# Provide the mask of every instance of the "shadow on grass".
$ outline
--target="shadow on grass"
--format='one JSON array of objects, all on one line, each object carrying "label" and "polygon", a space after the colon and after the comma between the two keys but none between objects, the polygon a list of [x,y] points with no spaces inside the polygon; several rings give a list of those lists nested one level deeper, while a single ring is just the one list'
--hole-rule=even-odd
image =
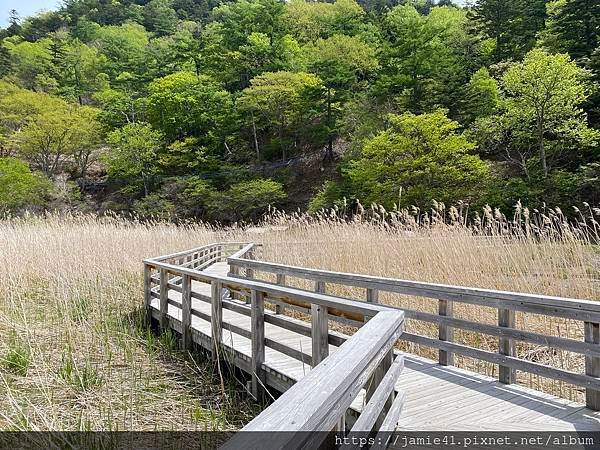
[{"label": "shadow on grass", "polygon": [[121,317],[123,324],[144,349],[149,356],[159,363],[168,378],[179,385],[184,386],[189,395],[198,400],[202,407],[193,412],[193,420],[199,424],[208,423],[211,430],[228,430],[241,428],[261,411],[266,405],[256,403],[249,393],[247,386],[248,378],[246,374],[226,361],[217,362],[212,360],[211,353],[195,342],[191,351],[183,350],[179,333],[173,329],[161,330],[155,320],[148,324],[145,308],[141,307]]}]

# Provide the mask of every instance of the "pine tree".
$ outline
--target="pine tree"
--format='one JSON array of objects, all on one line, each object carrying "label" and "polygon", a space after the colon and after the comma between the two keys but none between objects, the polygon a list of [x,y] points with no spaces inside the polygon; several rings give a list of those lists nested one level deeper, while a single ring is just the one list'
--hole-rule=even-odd
[{"label": "pine tree", "polygon": [[558,39],[563,51],[567,51],[574,59],[590,58],[595,50],[600,46],[600,1],[596,0],[567,0],[563,6],[559,8],[554,18],[553,26],[554,32],[558,35]]}]

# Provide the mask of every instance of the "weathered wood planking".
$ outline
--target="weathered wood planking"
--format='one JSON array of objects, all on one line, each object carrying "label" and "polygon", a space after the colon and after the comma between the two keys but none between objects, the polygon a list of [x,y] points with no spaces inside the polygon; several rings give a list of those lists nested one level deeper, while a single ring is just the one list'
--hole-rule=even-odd
[{"label": "weathered wood planking", "polygon": [[[326,322],[316,314],[312,325],[265,309],[264,302],[303,309],[296,305],[320,306],[327,312],[326,319],[359,323],[347,317],[372,318],[398,309],[376,304],[381,286],[367,287],[366,303],[324,295],[326,283],[340,283],[330,278],[315,278],[316,293],[285,287],[285,276],[299,276],[293,272],[276,272],[279,286],[257,280],[223,276],[229,272],[236,273],[248,262],[263,264],[259,261],[241,259],[254,249],[252,244],[214,245],[195,253],[181,252],[166,258],[146,260],[144,272],[144,289],[147,309],[164,325],[184,334],[184,344],[188,338],[215,352],[214,336],[221,337],[220,348],[236,366],[255,376],[252,392],[260,394],[259,386],[284,391],[311,372],[314,355],[323,360],[328,354],[335,355],[338,349],[349,337],[328,331]],[[486,377],[412,357],[393,392],[406,390],[406,398],[386,398],[388,414],[379,418],[378,429],[385,430],[398,420],[395,416],[404,407],[399,426],[408,429],[424,429],[444,422],[444,429],[464,430],[470,419],[476,419],[484,429],[522,429],[523,420],[540,425],[541,429],[600,429],[599,414],[578,404],[562,400],[514,385],[506,386]],[[439,323],[440,327],[439,339],[405,333],[403,339],[441,349],[440,355],[458,353],[498,364],[510,371],[523,370],[588,387],[588,406],[597,407],[593,395],[600,390],[598,366],[600,360],[598,323],[589,308],[574,308],[572,303],[578,300],[551,298],[568,301],[567,313],[555,305],[551,315],[572,314],[581,321],[581,311],[588,313],[585,342],[517,330],[510,315],[528,308],[537,312],[548,305],[508,302],[501,298],[497,326],[466,321],[452,317],[451,302],[456,299],[433,297],[440,300],[439,315],[407,310],[406,317]],[[575,374],[511,356],[514,340],[526,340],[586,354],[586,375]],[[452,342],[451,330],[456,327],[498,336],[501,353],[487,352]],[[376,380],[374,387],[359,392],[352,403],[352,410],[369,412],[364,403],[375,398],[392,360],[383,358],[387,365],[379,363],[371,378]],[[226,298],[224,293],[236,291],[252,299],[249,305]],[[225,262],[227,254],[237,250],[234,263],[244,263],[230,268]],[[336,411],[337,418],[333,426],[343,424],[344,413]],[[428,400],[439,407],[414,409]],[[254,275],[255,265],[246,274]],[[262,301],[254,292],[263,294]],[[184,332],[189,321],[188,336]],[[418,400],[411,392],[418,392]]]}]

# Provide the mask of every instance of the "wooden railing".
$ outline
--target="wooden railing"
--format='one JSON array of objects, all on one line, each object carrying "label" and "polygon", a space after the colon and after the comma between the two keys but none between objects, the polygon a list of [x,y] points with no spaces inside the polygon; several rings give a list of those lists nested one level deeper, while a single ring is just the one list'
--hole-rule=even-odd
[{"label": "wooden railing", "polygon": [[[210,351],[215,359],[221,359],[228,350],[223,344],[224,329],[251,340],[251,358],[228,349],[234,364],[251,375],[251,394],[258,398],[264,395],[264,387],[268,385],[287,392],[248,425],[248,429],[270,431],[330,431],[335,428],[344,434],[347,408],[364,388],[366,404],[351,432],[394,431],[403,403],[403,395],[396,396],[395,384],[403,367],[403,358],[394,354],[393,348],[403,330],[404,314],[400,311],[380,305],[333,297],[320,292],[311,292],[240,277],[234,268],[230,277],[206,273],[201,270],[228,257],[235,259],[255,254],[260,250],[252,244],[212,244],[195,249],[144,261],[145,299],[148,317],[157,319],[162,328],[171,328],[180,333],[183,348],[188,349],[196,342]],[[265,364],[265,348],[270,348],[313,367],[306,377],[291,388],[270,372]],[[311,354],[265,336],[265,322],[312,338],[313,345]],[[265,303],[288,306],[305,305],[312,314],[312,324],[279,315],[265,308]],[[365,325],[352,337],[329,331],[327,320],[332,317]],[[224,308],[250,317],[250,331],[224,319]],[[196,332],[191,325],[194,315],[210,323],[210,336]],[[193,282],[211,284],[210,296],[193,290]],[[193,305],[193,299],[210,304],[210,314]],[[307,443],[296,436],[295,442],[287,442],[294,448],[304,447]],[[329,344],[341,347],[329,357]],[[317,434],[310,443],[316,445],[323,435]],[[181,294],[180,300],[168,296],[173,291]],[[231,299],[232,294],[243,300]],[[253,276],[247,269],[245,276]],[[301,401],[301,410],[296,408]]]},{"label": "wooden railing", "polygon": [[[395,391],[394,387],[405,362],[400,355],[392,363],[393,347],[402,332],[403,314],[398,311],[384,311],[378,313],[334,353],[319,364],[271,405],[242,429],[242,433],[230,440],[224,448],[279,448],[283,449],[298,448],[318,448],[329,432],[334,429],[343,435],[345,415],[352,402],[383,363],[387,371],[380,380],[349,434],[367,434],[376,428],[379,433],[387,433],[395,431],[404,400],[403,393],[394,398]],[[269,432],[261,434],[255,432]]]},{"label": "wooden railing", "polygon": [[[515,382],[517,370],[572,384],[586,388],[586,404],[590,409],[600,410],[600,302],[437,284],[320,270],[259,261],[253,255],[255,247],[248,247],[227,259],[232,275],[237,276],[245,270],[245,278],[257,278],[257,272],[275,274],[277,285],[285,285],[289,276],[314,282],[317,292],[325,293],[328,283],[365,289],[364,304],[378,304],[380,292],[438,299],[438,314],[402,308],[406,318],[434,324],[438,327],[438,339],[404,331],[401,339],[417,344],[438,349],[440,365],[453,365],[453,354],[457,354],[499,365],[499,381],[508,384]],[[518,329],[515,325],[515,311],[575,320],[583,322],[584,337],[583,341]],[[536,344],[547,347],[582,354],[585,358],[585,374],[577,373],[526,359],[517,355],[515,345],[517,341]],[[490,324],[453,317],[453,303],[460,303],[497,309],[497,325]],[[493,352],[454,342],[454,328],[497,337],[499,352]],[[284,307],[307,313],[312,310],[314,331],[320,313],[307,303],[293,302],[278,303],[280,313]],[[329,319],[360,326],[360,320],[350,314],[334,314],[330,311]]]}]

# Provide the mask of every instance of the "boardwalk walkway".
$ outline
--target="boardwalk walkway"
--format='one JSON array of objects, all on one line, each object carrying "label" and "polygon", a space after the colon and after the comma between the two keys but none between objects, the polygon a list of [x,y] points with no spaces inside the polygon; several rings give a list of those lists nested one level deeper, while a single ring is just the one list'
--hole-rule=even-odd
[{"label": "boardwalk walkway", "polygon": [[[406,392],[406,398],[398,426],[401,430],[488,431],[515,431],[526,430],[547,431],[600,430],[600,413],[586,408],[580,404],[561,399],[514,384],[502,384],[495,379],[450,366],[440,366],[438,362],[405,353],[405,367],[396,384],[396,389]],[[223,309],[222,322],[234,325],[235,332],[223,329],[223,349],[229,354],[223,355],[237,366],[249,372],[252,357],[251,328],[251,317],[228,309]],[[311,369],[310,362],[304,362],[278,351],[267,344],[263,366],[267,388],[282,392],[304,377]],[[199,313],[190,317],[193,339],[208,349],[211,349],[211,303],[193,297],[191,308]],[[265,327],[265,339],[284,344],[302,354],[311,355],[312,343],[309,337],[266,322]],[[180,331],[182,309],[180,307],[182,293],[169,288],[168,295],[170,302],[167,313],[172,327]],[[203,273],[225,277],[230,269],[226,262],[221,261],[204,268]],[[201,296],[211,297],[211,285],[192,280],[192,291]],[[153,317],[160,319],[160,304],[158,298],[153,298],[150,305]],[[364,406],[364,390],[352,403],[353,411],[361,411]],[[329,353],[334,354],[338,347],[329,345]],[[239,300],[240,307],[246,303]],[[286,318],[293,321],[298,319]]]}]

